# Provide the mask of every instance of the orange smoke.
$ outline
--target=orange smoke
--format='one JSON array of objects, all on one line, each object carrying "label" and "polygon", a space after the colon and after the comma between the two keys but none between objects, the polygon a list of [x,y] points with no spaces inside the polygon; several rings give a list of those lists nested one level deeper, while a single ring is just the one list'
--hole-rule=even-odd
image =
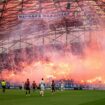
[{"label": "orange smoke", "polygon": [[[41,60],[32,62],[31,64],[27,64],[26,62],[21,63],[21,64],[23,67],[22,71],[17,72],[17,70],[15,73],[15,70],[11,71],[7,70],[2,71],[1,77],[5,79],[14,82],[24,82],[28,77],[31,81],[35,80],[37,83],[41,80],[42,76],[46,81],[48,81],[52,79],[58,80],[59,79],[74,79],[75,81],[91,83],[95,83],[101,81],[101,83],[105,83],[105,57],[105,47],[104,40],[105,38],[104,31],[101,32],[93,32],[93,37],[92,37],[90,42],[89,45],[84,48],[84,54],[80,56],[81,55],[73,55],[72,53],[64,52],[64,54],[60,54],[58,51],[46,52],[46,54],[50,59],[49,61],[45,61]],[[100,38],[101,36],[101,40]]]}]

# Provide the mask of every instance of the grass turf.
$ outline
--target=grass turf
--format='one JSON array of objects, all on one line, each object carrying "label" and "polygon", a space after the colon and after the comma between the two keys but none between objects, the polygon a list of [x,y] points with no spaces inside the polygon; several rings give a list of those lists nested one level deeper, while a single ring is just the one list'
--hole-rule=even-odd
[{"label": "grass turf", "polygon": [[64,92],[58,91],[54,94],[52,95],[50,91],[45,91],[45,96],[41,97],[39,94],[39,91],[33,92],[35,93],[31,92],[31,96],[25,96],[25,91],[19,90],[6,90],[6,92],[7,93],[3,94],[0,89],[0,105],[105,105],[105,91],[87,90],[80,90],[82,91],[77,90],[76,92],[76,90],[62,91]]}]

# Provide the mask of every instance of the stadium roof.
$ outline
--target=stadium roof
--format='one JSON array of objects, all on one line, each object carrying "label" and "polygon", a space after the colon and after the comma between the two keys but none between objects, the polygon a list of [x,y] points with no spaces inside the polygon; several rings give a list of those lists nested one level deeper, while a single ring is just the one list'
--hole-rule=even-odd
[{"label": "stadium roof", "polygon": [[[29,36],[40,37],[45,37],[51,35],[59,35],[57,34],[63,35],[65,32],[65,34],[69,34],[71,32],[75,32],[93,30],[97,29],[101,27],[105,27],[104,25],[105,21],[105,0],[0,0],[0,38],[1,42],[7,39],[12,38],[15,40],[16,40],[21,37],[22,38],[29,38]],[[43,18],[33,18],[33,13],[34,15],[43,14]],[[25,19],[23,18],[27,15],[31,15],[31,18],[33,19]],[[22,18],[20,20],[19,16],[20,14]],[[56,16],[56,14],[60,14],[59,16]],[[67,13],[69,13],[68,15],[64,15]],[[62,12],[63,13],[65,14],[62,15]],[[52,15],[53,13],[53,17]],[[44,32],[44,36],[43,34]]]}]

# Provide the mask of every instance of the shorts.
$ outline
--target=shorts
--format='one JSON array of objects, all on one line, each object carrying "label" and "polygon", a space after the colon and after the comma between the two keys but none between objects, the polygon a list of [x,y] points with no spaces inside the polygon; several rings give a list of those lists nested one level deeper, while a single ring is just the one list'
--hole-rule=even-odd
[{"label": "shorts", "polygon": [[33,87],[34,91],[36,88],[37,87]]},{"label": "shorts", "polygon": [[43,87],[42,85],[40,88],[41,91],[44,91],[45,89],[44,85]]},{"label": "shorts", "polygon": [[2,86],[3,89],[7,88],[5,87],[7,86]]},{"label": "shorts", "polygon": [[30,90],[30,87],[26,87],[26,90]]},{"label": "shorts", "polygon": [[53,90],[55,90],[55,87],[50,88]]}]

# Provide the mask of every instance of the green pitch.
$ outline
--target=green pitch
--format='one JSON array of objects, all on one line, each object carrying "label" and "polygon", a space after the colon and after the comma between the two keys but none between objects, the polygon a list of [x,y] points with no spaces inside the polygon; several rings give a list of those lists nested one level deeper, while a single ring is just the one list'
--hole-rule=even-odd
[{"label": "green pitch", "polygon": [[31,96],[25,96],[25,91],[19,90],[6,90],[6,92],[7,93],[3,94],[0,89],[0,105],[105,105],[105,91],[95,91],[97,90],[91,91],[85,91],[87,90],[79,91],[73,91],[75,90],[66,91],[60,92],[62,91],[57,91],[56,93],[52,95],[50,91],[45,91],[45,96],[43,96],[43,97],[39,95],[39,91],[33,92],[35,93],[31,92]]}]

